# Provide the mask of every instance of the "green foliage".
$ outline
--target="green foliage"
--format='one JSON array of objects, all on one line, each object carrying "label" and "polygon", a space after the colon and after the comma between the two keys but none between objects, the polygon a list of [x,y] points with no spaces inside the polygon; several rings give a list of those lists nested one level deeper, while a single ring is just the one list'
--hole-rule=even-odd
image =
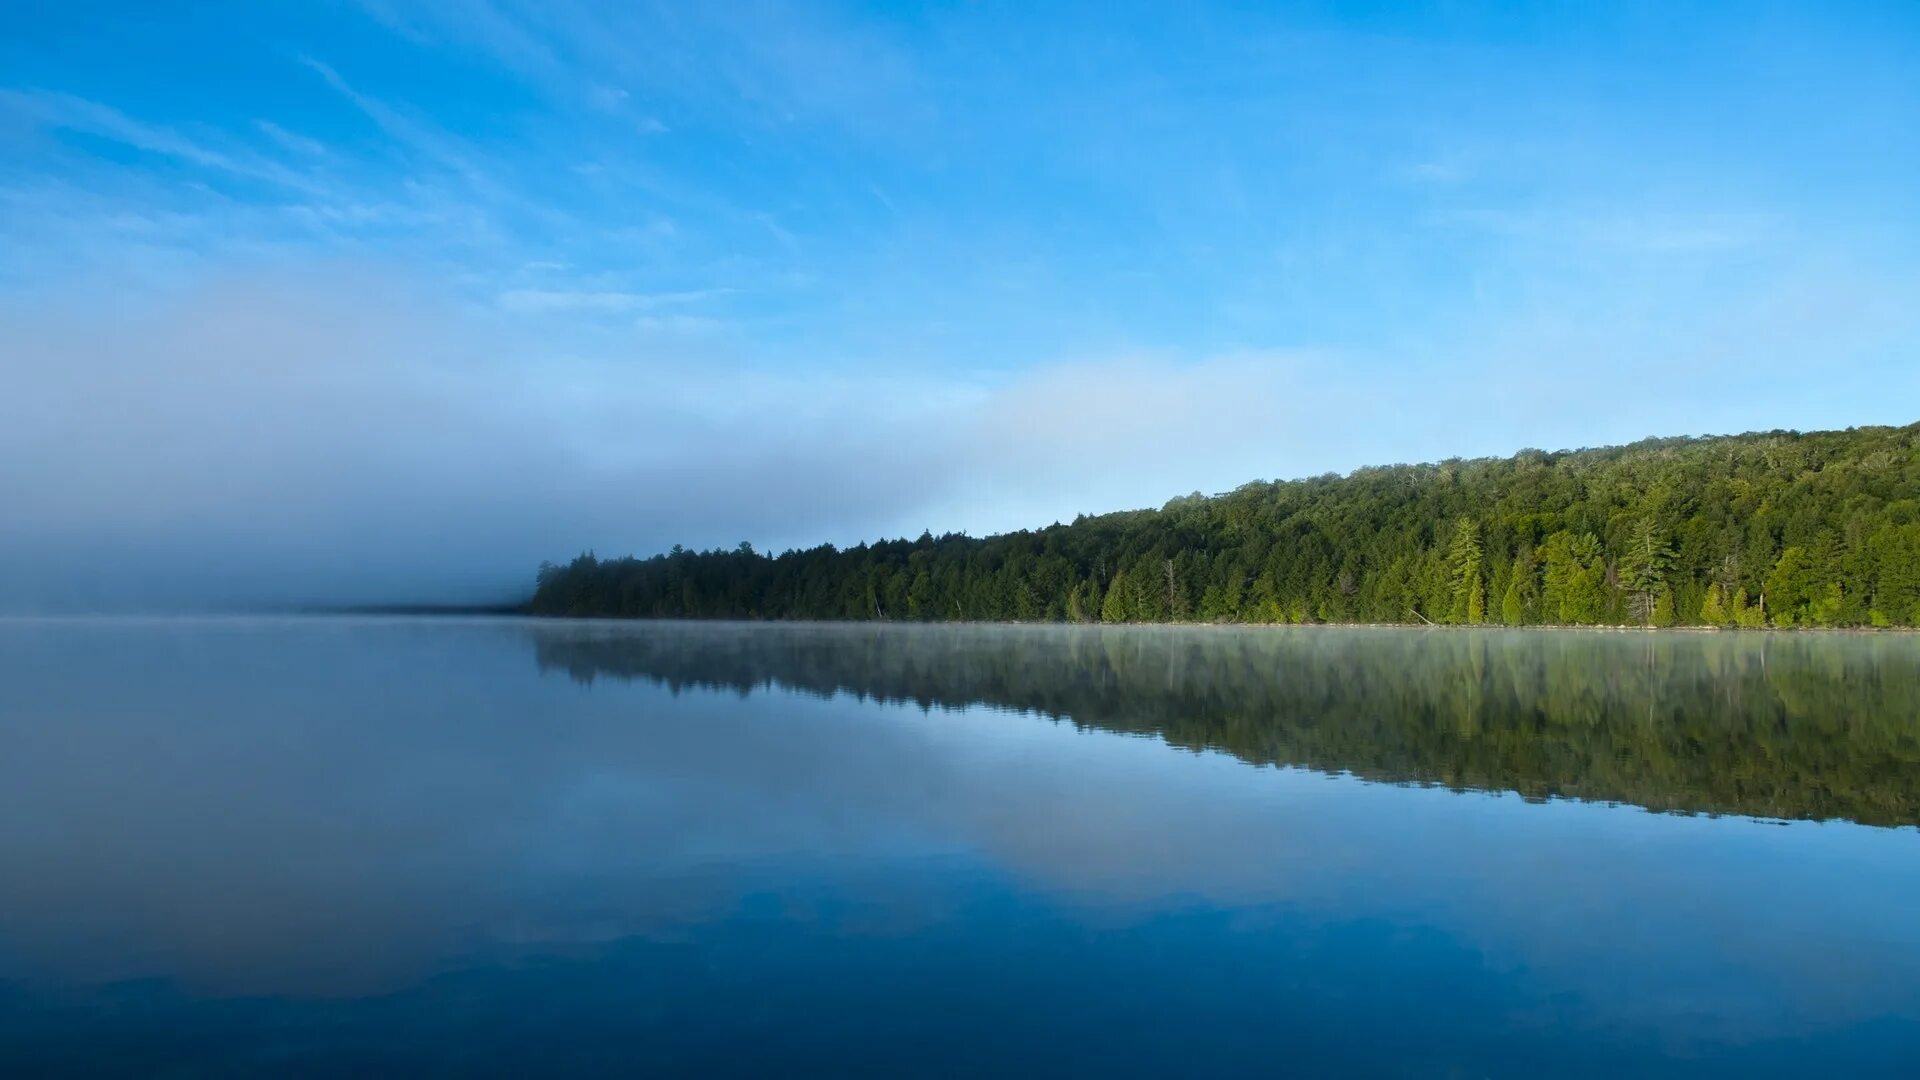
[{"label": "green foliage", "polygon": [[[1629,596],[1631,616],[1644,626],[1652,623],[1659,596],[1663,592],[1666,573],[1673,553],[1650,515],[1636,522],[1620,567],[1622,583]],[[1668,595],[1669,617],[1671,619],[1671,599]]]},{"label": "green foliage", "polygon": [[1723,591],[1719,583],[1715,582],[1708,587],[1705,599],[1700,612],[1700,622],[1710,626],[1726,626],[1732,621],[1723,596]]},{"label": "green foliage", "polygon": [[1651,625],[1658,627],[1670,627],[1675,625],[1677,621],[1676,609],[1672,590],[1662,588],[1655,601],[1650,618]]},{"label": "green foliage", "polygon": [[1502,623],[1775,625],[1784,626],[1920,625],[1920,425],[1805,434],[1785,432],[1701,439],[1660,439],[1621,447],[1362,469],[1345,476],[1247,485],[1223,496],[1178,498],[1161,509],[1079,517],[1072,523],[980,539],[954,534],[763,554],[748,546],[609,560],[587,554],[564,566],[542,565],[529,610],[540,614],[679,618],[868,619],[935,621],[1485,622],[1494,597]]},{"label": "green foliage", "polygon": [[1807,549],[1798,545],[1785,548],[1765,582],[1764,596],[1768,599],[1773,624],[1780,627],[1789,627],[1809,622],[1809,604],[1819,587],[1816,573]]},{"label": "green foliage", "polygon": [[1504,624],[1511,626],[1517,626],[1525,624],[1525,605],[1520,582],[1517,576],[1509,585],[1502,599],[1501,619]]},{"label": "green foliage", "polygon": [[1470,518],[1462,517],[1456,524],[1447,559],[1452,592],[1450,622],[1476,624],[1484,622],[1484,583],[1482,575],[1483,551],[1478,524]]},{"label": "green foliage", "polygon": [[1101,621],[1109,623],[1121,623],[1129,620],[1129,590],[1124,574],[1116,573],[1108,588],[1101,610]]},{"label": "green foliage", "polygon": [[1607,606],[1605,563],[1599,539],[1590,532],[1576,536],[1561,530],[1548,537],[1542,549],[1545,560],[1546,598],[1553,618],[1560,623],[1572,625],[1590,625],[1602,622]]}]

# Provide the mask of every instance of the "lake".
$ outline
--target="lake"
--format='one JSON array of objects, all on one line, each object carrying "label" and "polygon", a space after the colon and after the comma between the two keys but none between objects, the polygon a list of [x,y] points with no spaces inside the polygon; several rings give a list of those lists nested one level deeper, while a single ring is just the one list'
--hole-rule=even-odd
[{"label": "lake", "polygon": [[1893,635],[588,623],[485,619],[236,618],[0,621],[0,1074],[585,1073],[1547,1075],[1913,1075],[1920,1036],[1920,636]]}]

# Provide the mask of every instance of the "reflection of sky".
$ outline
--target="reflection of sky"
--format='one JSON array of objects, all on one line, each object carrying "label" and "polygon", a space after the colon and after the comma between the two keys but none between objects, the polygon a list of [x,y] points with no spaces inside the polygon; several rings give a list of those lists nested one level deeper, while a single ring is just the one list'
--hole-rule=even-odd
[{"label": "reflection of sky", "polygon": [[[766,692],[743,697],[537,674],[522,630],[504,623],[241,621],[0,624],[0,978],[62,986],[147,977],[170,979],[195,993],[343,998],[416,986],[436,973],[518,950],[559,955],[632,937],[713,943],[718,929],[772,907],[792,933],[989,948],[996,934],[1041,932],[996,912],[1017,909],[1059,933],[1205,951],[1363,924],[1435,939],[1542,1010],[1583,1025],[1650,1030],[1669,1040],[1811,1033],[1888,1015],[1920,1020],[1920,935],[1909,915],[1920,886],[1915,830],[1665,816],[1596,805],[1363,784],[982,708],[945,711]],[[1315,954],[1315,978],[1345,979],[1338,954]]]}]

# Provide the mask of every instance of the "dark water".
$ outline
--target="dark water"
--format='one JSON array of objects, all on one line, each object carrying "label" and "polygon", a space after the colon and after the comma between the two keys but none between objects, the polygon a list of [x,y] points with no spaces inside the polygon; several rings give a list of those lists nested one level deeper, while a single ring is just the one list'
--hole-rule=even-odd
[{"label": "dark water", "polygon": [[714,626],[313,619],[0,622],[0,1074],[741,1073],[871,1074],[1906,1075],[1920,1062],[1920,637],[1280,630]]}]

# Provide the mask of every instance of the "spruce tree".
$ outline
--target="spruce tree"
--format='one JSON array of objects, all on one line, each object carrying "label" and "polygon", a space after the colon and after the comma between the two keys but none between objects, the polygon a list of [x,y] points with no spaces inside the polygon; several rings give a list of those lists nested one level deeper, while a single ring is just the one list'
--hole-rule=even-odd
[{"label": "spruce tree", "polygon": [[1501,613],[1503,623],[1510,626],[1522,625],[1525,620],[1524,602],[1520,589],[1520,580],[1517,574],[1509,584],[1502,601]]},{"label": "spruce tree", "polygon": [[1483,551],[1477,522],[1463,516],[1457,523],[1449,551],[1447,564],[1452,586],[1452,622],[1476,624],[1485,621],[1484,581],[1482,574]]},{"label": "spruce tree", "polygon": [[1117,571],[1109,586],[1100,611],[1101,621],[1109,623],[1118,623],[1128,621],[1128,589],[1124,573]]},{"label": "spruce tree", "polygon": [[1657,524],[1650,515],[1636,521],[1626,556],[1621,562],[1622,576],[1630,598],[1630,612],[1635,620],[1647,626],[1652,623],[1672,553],[1662,537]]},{"label": "spruce tree", "polygon": [[1720,584],[1716,582],[1709,586],[1700,613],[1702,622],[1714,626],[1726,626],[1732,619],[1727,610]]},{"label": "spruce tree", "polygon": [[1674,598],[1671,590],[1663,587],[1657,597],[1651,616],[1652,625],[1658,627],[1670,627],[1675,625],[1677,621]]}]

